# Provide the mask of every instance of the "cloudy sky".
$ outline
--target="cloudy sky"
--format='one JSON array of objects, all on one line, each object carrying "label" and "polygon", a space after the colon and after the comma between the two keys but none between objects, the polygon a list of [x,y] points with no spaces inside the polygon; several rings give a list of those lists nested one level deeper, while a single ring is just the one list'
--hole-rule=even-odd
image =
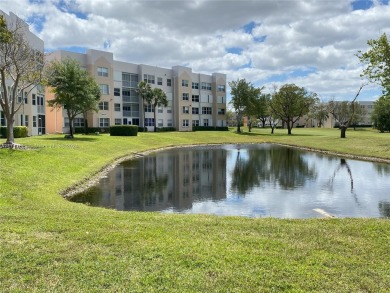
[{"label": "cloudy sky", "polygon": [[[117,0],[0,0],[0,9],[7,13],[11,11],[29,23],[32,31],[44,40],[47,52],[62,49],[83,52],[88,48],[112,51],[116,60],[153,65],[170,68],[175,65],[191,66],[194,72],[208,73],[217,72],[227,73],[229,81],[244,78],[257,86],[264,86],[270,91],[274,85],[293,83],[316,93],[323,99],[352,99],[363,81],[360,76],[362,68],[355,54],[360,50],[367,51],[367,40],[376,39],[383,33],[390,35],[390,0],[360,0],[356,1],[340,0],[259,0],[255,1],[223,0],[153,1]],[[381,93],[377,87],[371,85],[365,87],[359,100],[374,100]]]}]

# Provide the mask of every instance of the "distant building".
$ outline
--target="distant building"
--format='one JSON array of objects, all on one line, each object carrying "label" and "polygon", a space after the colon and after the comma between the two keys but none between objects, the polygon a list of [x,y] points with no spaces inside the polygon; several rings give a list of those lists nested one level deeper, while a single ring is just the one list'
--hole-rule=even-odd
[{"label": "distant building", "polygon": [[[114,125],[136,125],[148,127],[149,132],[153,130],[154,122],[159,127],[174,127],[179,131],[191,131],[193,126],[226,126],[226,74],[214,73],[210,75],[193,73],[191,68],[180,66],[175,66],[170,69],[147,65],[130,63],[114,60],[113,53],[96,50],[89,50],[84,54],[59,50],[54,52],[47,56],[47,61],[54,60],[62,60],[69,58],[77,60],[95,79],[100,86],[102,95],[98,113],[90,113],[87,119],[89,127],[105,128]],[[167,96],[169,102],[167,107],[161,107],[157,109],[156,121],[154,121],[154,110],[149,106],[144,107],[136,92],[138,83],[143,80],[148,82],[151,86],[161,88]],[[55,109],[47,107],[46,113],[47,117],[47,129],[49,133],[65,133],[69,131],[69,123],[64,109]],[[74,127],[84,127],[84,117],[78,116],[74,122]],[[53,99],[54,95],[48,89],[45,94],[48,100]],[[142,120],[145,113],[145,121]]]},{"label": "distant building", "polygon": [[[14,126],[26,126],[28,129],[28,135],[36,135],[45,133],[45,123],[46,119],[45,114],[45,97],[44,88],[40,85],[36,85],[33,89],[29,88],[24,91],[23,95],[19,96],[17,102],[17,106],[22,104],[18,112],[16,113],[15,118]],[[43,55],[44,51],[44,42],[30,31],[27,23],[26,23],[11,12],[9,15],[0,10],[0,14],[5,18],[8,26],[14,25],[17,23],[20,25],[25,26],[24,33],[27,40],[32,48]],[[3,111],[0,106],[0,126],[6,126],[6,122]],[[11,85],[12,80],[7,80],[5,83]]]}]

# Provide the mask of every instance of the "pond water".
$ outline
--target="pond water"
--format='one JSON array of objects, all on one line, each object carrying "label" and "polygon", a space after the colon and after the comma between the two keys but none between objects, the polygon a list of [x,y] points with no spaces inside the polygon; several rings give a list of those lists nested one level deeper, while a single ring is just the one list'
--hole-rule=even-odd
[{"label": "pond water", "polygon": [[80,194],[73,197],[72,201],[122,210],[133,211],[159,211],[165,213],[199,213],[221,215],[235,215],[251,217],[306,218],[318,218],[331,215],[337,217],[365,217],[390,218],[390,165],[348,159],[320,154],[272,144],[252,144],[250,145],[228,145],[172,149],[159,152],[122,163],[100,180],[99,184]]}]

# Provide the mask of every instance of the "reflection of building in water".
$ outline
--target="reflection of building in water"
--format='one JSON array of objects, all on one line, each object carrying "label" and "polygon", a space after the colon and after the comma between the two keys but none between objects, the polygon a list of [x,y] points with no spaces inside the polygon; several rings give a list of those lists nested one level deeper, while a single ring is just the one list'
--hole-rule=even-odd
[{"label": "reflection of building in water", "polygon": [[217,149],[193,149],[195,150],[174,151],[159,153],[154,156],[149,156],[123,163],[110,173],[101,188],[102,196],[100,205],[109,206],[121,210],[157,211],[172,208],[179,210],[191,209],[193,202],[202,199],[218,200],[226,198],[226,150]]}]

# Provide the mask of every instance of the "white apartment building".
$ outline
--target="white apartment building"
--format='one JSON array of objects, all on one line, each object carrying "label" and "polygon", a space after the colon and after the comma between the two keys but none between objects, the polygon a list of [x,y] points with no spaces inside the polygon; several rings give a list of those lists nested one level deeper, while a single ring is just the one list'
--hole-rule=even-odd
[{"label": "white apartment building", "polygon": [[[18,99],[18,107],[21,103],[21,107],[15,116],[14,126],[26,126],[28,129],[28,135],[36,135],[45,133],[45,97],[44,88],[40,85],[34,86],[36,87],[26,89]],[[5,19],[9,27],[16,24],[23,26],[25,37],[32,48],[43,55],[44,53],[44,42],[30,31],[27,23],[26,23],[11,12],[9,15],[0,10],[0,13]],[[6,121],[0,105],[0,126],[6,126]],[[7,79],[6,84],[10,86],[12,81]]]},{"label": "white apartment building", "polygon": [[[89,50],[84,54],[59,50],[47,55],[47,61],[54,60],[63,60],[67,58],[75,59],[92,75],[100,86],[102,95],[98,113],[90,113],[87,118],[89,127],[105,128],[114,125],[136,125],[148,127],[148,131],[153,131],[154,122],[159,128],[166,127],[174,127],[179,131],[191,131],[193,126],[226,126],[226,75],[219,73],[209,75],[193,73],[191,68],[180,66],[175,66],[170,69],[147,65],[130,63],[114,60],[113,53],[96,50]],[[168,106],[157,108],[156,122],[154,120],[154,110],[149,106],[143,106],[141,100],[136,93],[137,85],[142,80],[148,82],[152,88],[158,87],[164,91],[168,99]],[[69,129],[69,122],[63,109],[57,109],[47,108],[47,133],[67,133]],[[75,118],[74,127],[84,127],[84,120],[82,116]],[[46,96],[48,100],[53,98],[53,94],[46,90]]]}]

